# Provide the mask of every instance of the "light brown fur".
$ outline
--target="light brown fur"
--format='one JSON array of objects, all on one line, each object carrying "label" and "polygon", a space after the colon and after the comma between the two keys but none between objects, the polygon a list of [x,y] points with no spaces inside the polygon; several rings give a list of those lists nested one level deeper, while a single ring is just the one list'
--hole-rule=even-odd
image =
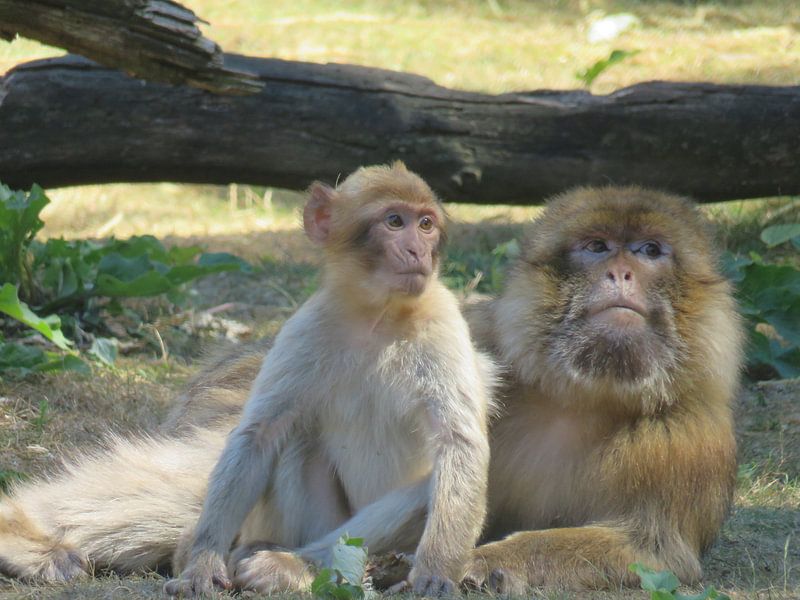
[{"label": "light brown fur", "polygon": [[[480,343],[493,351],[511,371],[502,397],[505,415],[493,426],[490,477],[490,514],[486,538],[491,540],[516,531],[509,538],[477,548],[472,578],[480,582],[488,581],[493,570],[501,589],[519,591],[524,584],[589,588],[606,588],[636,582],[626,566],[636,561],[675,572],[687,584],[701,576],[700,555],[713,541],[728,510],[734,485],[736,453],[731,410],[741,363],[741,332],[729,284],[717,274],[716,256],[701,218],[689,202],[673,196],[632,188],[579,189],[555,199],[531,229],[529,241],[503,295],[495,300],[477,300],[466,312]],[[571,243],[588,232],[666,238],[675,251],[671,303],[678,349],[674,367],[637,382],[575,374],[550,344],[570,301],[559,266]]]},{"label": "light brown fur", "polygon": [[[612,588],[637,582],[626,566],[636,560],[656,568],[670,568],[687,584],[700,578],[700,555],[715,538],[729,505],[734,482],[735,452],[731,413],[741,359],[741,334],[729,284],[718,276],[715,253],[700,217],[689,203],[672,196],[631,188],[574,191],[555,201],[531,229],[529,242],[501,298],[473,300],[467,311],[473,335],[505,364],[507,374],[502,396],[503,413],[492,425],[488,526],[470,569],[471,580],[505,591],[521,591],[528,585],[561,586],[576,589]],[[674,296],[676,332],[684,342],[678,367],[665,379],[642,388],[576,379],[562,373],[542,343],[556,326],[566,302],[558,275],[551,269],[566,241],[581,227],[635,222],[664,227],[678,254],[680,283]],[[177,547],[180,529],[199,514],[206,478],[222,447],[209,444],[202,460],[187,460],[186,469],[158,460],[162,449],[142,443],[137,458],[123,465],[121,448],[112,447],[113,471],[131,475],[115,479],[119,497],[135,494],[139,480],[146,481],[147,495],[134,496],[129,518],[109,521],[116,528],[106,546],[120,549],[117,557],[95,550],[110,531],[104,514],[96,518],[77,509],[95,506],[104,496],[92,461],[79,464],[54,482],[22,484],[0,504],[0,568],[13,574],[48,580],[66,579],[74,573],[40,549],[61,545],[92,550],[83,553],[98,565],[128,570],[144,566],[131,558],[133,549],[162,556]],[[185,429],[183,423],[212,428],[174,439],[169,433],[163,444],[185,444],[187,449],[211,432],[219,438],[232,427],[230,419],[242,406],[260,365],[260,351],[240,347],[202,371],[189,386],[167,429]],[[386,547],[415,544],[400,537],[419,531],[407,522],[386,533]],[[138,526],[151,522],[171,524],[153,529],[159,539],[137,536]],[[282,572],[304,573],[306,562],[283,563]],[[60,499],[70,497],[76,510],[63,510]],[[176,497],[174,487],[184,488],[184,496]]]}]

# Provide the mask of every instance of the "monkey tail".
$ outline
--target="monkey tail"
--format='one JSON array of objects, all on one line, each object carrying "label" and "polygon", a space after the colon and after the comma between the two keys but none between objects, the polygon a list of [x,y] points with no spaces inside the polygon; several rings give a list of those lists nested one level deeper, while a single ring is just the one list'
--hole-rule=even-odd
[{"label": "monkey tail", "polygon": [[0,570],[12,576],[50,580],[70,579],[77,564],[85,572],[91,564],[98,569],[112,569],[123,572],[156,569],[167,564],[184,529],[194,524],[200,513],[209,475],[224,445],[227,428],[214,429],[196,429],[182,437],[143,437],[127,439],[117,436],[109,437],[104,447],[80,457],[55,476],[16,485],[7,497],[0,499]]}]

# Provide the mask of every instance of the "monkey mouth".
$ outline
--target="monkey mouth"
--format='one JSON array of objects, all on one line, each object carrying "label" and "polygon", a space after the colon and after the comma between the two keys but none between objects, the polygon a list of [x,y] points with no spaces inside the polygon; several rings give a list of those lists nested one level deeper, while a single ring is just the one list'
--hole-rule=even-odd
[{"label": "monkey mouth", "polygon": [[395,272],[395,283],[393,286],[395,292],[411,296],[419,296],[427,287],[429,280],[430,272],[420,269],[407,270]]},{"label": "monkey mouth", "polygon": [[623,314],[630,312],[635,313],[642,317],[646,317],[646,310],[644,306],[637,302],[626,299],[615,299],[610,301],[600,304],[589,311],[589,317],[593,317],[608,312]]},{"label": "monkey mouth", "polygon": [[429,276],[431,272],[423,267],[412,269],[395,272],[399,276],[421,276],[425,277]]}]

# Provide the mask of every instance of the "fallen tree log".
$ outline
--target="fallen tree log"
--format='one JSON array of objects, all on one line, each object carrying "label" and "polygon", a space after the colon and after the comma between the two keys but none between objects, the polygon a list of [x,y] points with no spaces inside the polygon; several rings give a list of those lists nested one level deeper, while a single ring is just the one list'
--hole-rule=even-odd
[{"label": "fallen tree log", "polygon": [[265,85],[263,92],[249,96],[218,96],[199,90],[140,81],[74,56],[19,65],[0,80],[0,180],[19,188],[35,182],[48,187],[101,182],[160,181],[215,183],[238,182],[301,189],[317,178],[331,181],[361,165],[401,159],[424,176],[445,199],[474,202],[535,203],[570,186],[589,184],[639,184],[687,194],[704,201],[800,193],[800,87],[739,86],[656,82],[636,85],[602,97],[580,91],[511,93],[495,96],[446,89],[415,75],[344,65],[323,65],[226,55],[227,66],[255,73]]},{"label": "fallen tree log", "polygon": [[27,37],[80,54],[108,66],[119,68],[137,77],[171,83],[183,83],[220,93],[255,93],[261,88],[260,82],[248,73],[224,67],[222,51],[218,45],[201,34],[197,24],[200,20],[192,11],[171,0],[0,0],[0,38],[11,40],[17,35]]}]

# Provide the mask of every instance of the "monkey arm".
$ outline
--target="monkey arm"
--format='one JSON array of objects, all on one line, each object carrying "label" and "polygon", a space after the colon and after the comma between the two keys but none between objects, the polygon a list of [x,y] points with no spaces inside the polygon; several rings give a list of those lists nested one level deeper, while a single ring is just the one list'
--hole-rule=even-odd
[{"label": "monkey arm", "polygon": [[[296,411],[292,405],[292,398],[281,385],[266,386],[267,378],[260,375],[240,423],[230,435],[220,458],[211,475],[209,487],[197,528],[189,561],[179,578],[166,583],[165,590],[170,595],[199,595],[211,593],[215,586],[226,588],[230,586],[224,559],[230,549],[233,540],[246,517],[267,487],[281,446],[296,421]],[[273,391],[264,391],[272,387]]]},{"label": "monkey arm", "polygon": [[359,511],[349,520],[323,537],[301,548],[298,552],[302,557],[318,565],[328,564],[333,546],[344,535],[363,538],[371,554],[408,550],[413,551],[421,536],[430,493],[431,478],[427,477],[414,484],[392,491]]},{"label": "monkey arm", "polygon": [[521,532],[513,534],[502,540],[481,546],[474,550],[470,568],[465,579],[469,583],[488,586],[489,590],[501,594],[524,595],[528,586],[561,586],[573,589],[614,589],[622,585],[635,585],[637,579],[627,568],[632,562],[641,562],[659,570],[668,567],[653,554],[635,544],[631,527],[623,524],[597,524],[585,526]]},{"label": "monkey arm", "polygon": [[416,553],[415,564],[409,578],[415,592],[420,592],[418,582],[434,576],[445,576],[458,582],[464,574],[463,568],[469,552],[479,537],[486,511],[486,495],[489,455],[489,447],[484,425],[480,417],[486,413],[478,409],[464,411],[465,406],[475,405],[475,400],[451,399],[430,405],[430,415],[436,451],[426,525]]}]

